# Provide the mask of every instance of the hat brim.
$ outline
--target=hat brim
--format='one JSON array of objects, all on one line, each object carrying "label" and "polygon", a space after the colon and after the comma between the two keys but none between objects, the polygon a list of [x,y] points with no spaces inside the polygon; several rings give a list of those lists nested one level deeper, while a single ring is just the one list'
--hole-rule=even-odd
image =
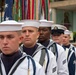
[{"label": "hat brim", "polygon": [[22,30],[22,25],[20,24],[0,24],[0,32],[3,31],[17,31]]},{"label": "hat brim", "polygon": [[57,35],[64,34],[64,30],[56,29],[58,30],[51,30],[51,34],[53,35]]}]

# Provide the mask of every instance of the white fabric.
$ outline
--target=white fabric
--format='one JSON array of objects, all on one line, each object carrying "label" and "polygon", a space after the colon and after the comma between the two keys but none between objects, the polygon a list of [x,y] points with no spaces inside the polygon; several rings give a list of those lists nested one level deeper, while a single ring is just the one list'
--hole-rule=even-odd
[{"label": "white fabric", "polygon": [[13,20],[6,20],[8,21],[4,21],[0,23],[0,32],[3,31],[17,31],[22,29],[22,23],[19,23]]},{"label": "white fabric", "polygon": [[48,21],[44,19],[45,20],[40,20],[40,27],[51,27],[53,25],[53,21]]},{"label": "white fabric", "polygon": [[[56,58],[52,52],[48,50],[49,56],[49,62],[47,70],[47,74],[45,75],[57,75],[57,67]],[[35,50],[38,51],[34,56],[33,59],[38,62],[39,62],[41,54],[41,50],[43,46],[41,44],[37,44],[39,45],[37,49]],[[47,64],[48,57],[47,59],[47,53],[45,56],[45,61],[43,66],[44,70],[44,72]],[[56,69],[56,71],[54,73],[53,70],[55,67]],[[40,49],[40,47],[41,47],[41,48]],[[21,49],[22,49],[22,48],[21,47]],[[35,52],[34,51],[34,53],[35,53]]]},{"label": "white fabric", "polygon": [[[47,70],[47,74],[45,75],[57,75],[57,69],[53,74],[53,70],[56,66],[57,68],[56,59],[56,58],[53,54],[53,53],[49,51],[49,55],[50,57],[49,61],[50,59],[49,64]],[[39,62],[40,57],[41,53],[41,49],[33,58],[35,60],[38,62]],[[45,61],[43,66],[44,70],[45,70],[47,62],[47,54],[45,57]]]},{"label": "white fabric", "polygon": [[[26,57],[17,68],[15,72],[14,71],[13,75],[28,75],[28,59]],[[34,75],[45,75],[45,74],[42,67],[40,66],[42,65],[40,65],[36,62],[35,61],[36,65],[36,74]],[[33,75],[33,66],[31,61],[30,59],[30,64],[29,75]],[[5,69],[3,63],[1,61],[1,64],[3,75],[6,75]],[[8,74],[9,75],[10,75],[10,74],[12,70],[15,66],[17,62],[16,62],[11,69]]]},{"label": "white fabric", "polygon": [[67,47],[65,51],[66,51],[66,59],[68,56],[69,49]]},{"label": "white fabric", "polygon": [[23,23],[22,27],[32,26],[33,27],[39,28],[40,22],[37,20],[22,20],[19,22]]},{"label": "white fabric", "polygon": [[56,29],[66,30],[67,28],[65,26],[57,24],[52,25],[52,29],[51,27],[52,31],[53,29],[58,30]]},{"label": "white fabric", "polygon": [[66,31],[65,29],[64,34],[66,34],[70,35],[71,33],[71,31],[67,30]]},{"label": "white fabric", "polygon": [[[57,44],[56,44],[58,52],[57,65],[58,69],[57,73],[59,73],[56,75],[69,75],[67,62],[66,53],[63,48],[63,47]],[[65,59],[66,61],[66,63],[64,65],[63,62]],[[48,50],[51,50],[51,46],[50,49]],[[49,41],[52,42],[52,40]],[[48,46],[49,46],[49,45],[48,44]],[[48,47],[47,46],[47,48],[48,48]]]}]

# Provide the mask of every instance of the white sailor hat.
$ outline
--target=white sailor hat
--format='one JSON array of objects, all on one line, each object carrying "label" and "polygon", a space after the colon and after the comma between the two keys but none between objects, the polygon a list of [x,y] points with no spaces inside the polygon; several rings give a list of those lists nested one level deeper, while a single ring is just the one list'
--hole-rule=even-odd
[{"label": "white sailor hat", "polygon": [[23,23],[22,27],[32,26],[33,27],[39,28],[40,22],[37,20],[22,20],[19,22]]},{"label": "white sailor hat", "polygon": [[17,21],[11,20],[6,20],[8,21],[4,21],[0,23],[0,32],[5,31],[18,31],[22,29],[22,23],[18,23]]},{"label": "white sailor hat", "polygon": [[66,30],[65,29],[64,34],[66,34],[70,35],[72,32],[68,30]]},{"label": "white sailor hat", "polygon": [[55,23],[52,21],[47,21],[45,18],[44,20],[40,20],[40,27],[50,27]]},{"label": "white sailor hat", "polygon": [[65,26],[57,24],[53,24],[55,25],[52,25],[51,30],[66,30],[67,28]]},{"label": "white sailor hat", "polygon": [[65,27],[65,26],[57,24],[53,24],[55,25],[52,25],[51,30],[51,34],[54,35],[59,35],[64,34],[64,30],[68,29]]}]

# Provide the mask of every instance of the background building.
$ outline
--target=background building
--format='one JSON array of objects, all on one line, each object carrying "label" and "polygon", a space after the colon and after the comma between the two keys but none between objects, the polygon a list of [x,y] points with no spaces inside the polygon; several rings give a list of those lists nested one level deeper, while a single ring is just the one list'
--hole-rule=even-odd
[{"label": "background building", "polygon": [[51,10],[52,8],[51,17],[51,21],[52,19],[55,23],[62,24],[68,28],[69,30],[73,31],[74,36],[73,40],[76,41],[76,0],[51,0],[50,5]]},{"label": "background building", "polygon": [[[4,20],[4,17],[5,17],[5,20],[11,19],[13,16],[13,19],[19,21],[17,20],[28,19],[37,19],[37,20],[41,18],[44,18],[48,20],[53,20],[54,22],[55,23],[65,25],[69,30],[73,31],[73,40],[76,41],[76,0],[0,0],[0,22]],[[27,6],[29,7],[27,11],[27,7]],[[6,12],[5,16],[4,15],[5,11]],[[29,1],[28,4],[27,3],[27,1]],[[26,2],[22,2],[25,1],[26,1]],[[23,10],[26,9],[25,11]],[[30,1],[30,5],[29,3]],[[24,8],[25,6],[26,8]]]}]

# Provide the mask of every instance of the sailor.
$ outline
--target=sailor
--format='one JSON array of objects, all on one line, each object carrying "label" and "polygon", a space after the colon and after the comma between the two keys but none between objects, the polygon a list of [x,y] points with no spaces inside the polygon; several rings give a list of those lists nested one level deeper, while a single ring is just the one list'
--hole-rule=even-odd
[{"label": "sailor", "polygon": [[55,25],[52,25],[51,30],[51,35],[53,40],[57,43],[61,45],[62,45],[62,40],[63,42],[62,37],[63,39],[64,30],[68,29],[65,27],[65,26],[57,24],[53,24]]},{"label": "sailor", "polygon": [[61,46],[53,41],[54,40],[50,40],[51,32],[51,27],[54,23],[50,21],[44,20],[40,20],[41,23],[39,29],[40,35],[38,39],[38,42],[45,46],[46,47],[53,52],[56,57],[57,65],[58,68],[57,73],[59,75],[69,75],[68,72],[67,60],[65,56],[65,52],[63,48],[61,47],[63,46]]},{"label": "sailor", "polygon": [[69,75],[75,75],[75,71],[76,67],[75,69],[76,61],[76,54],[75,56],[76,47],[72,44],[70,42],[71,35],[70,37],[71,33],[71,31],[67,30],[64,31],[63,40],[63,45],[62,45],[66,52],[66,55],[68,63]]},{"label": "sailor", "polygon": [[22,43],[23,43],[20,47],[22,51],[31,56],[32,56],[33,59],[40,63],[43,67],[46,74],[47,75],[57,75],[57,67],[56,69],[57,65],[56,62],[56,58],[52,52],[47,50],[45,47],[38,43],[37,44],[37,40],[39,36],[38,27],[39,29],[40,22],[36,20],[23,20],[20,22],[24,23],[22,26],[22,33],[23,39]]},{"label": "sailor", "polygon": [[42,67],[29,56],[24,53],[22,53],[19,49],[19,43],[21,43],[21,38],[22,40],[21,34],[22,24],[17,22],[13,20],[7,20],[9,21],[4,21],[0,23],[0,48],[2,52],[0,55],[0,75],[45,75],[45,73]]}]

